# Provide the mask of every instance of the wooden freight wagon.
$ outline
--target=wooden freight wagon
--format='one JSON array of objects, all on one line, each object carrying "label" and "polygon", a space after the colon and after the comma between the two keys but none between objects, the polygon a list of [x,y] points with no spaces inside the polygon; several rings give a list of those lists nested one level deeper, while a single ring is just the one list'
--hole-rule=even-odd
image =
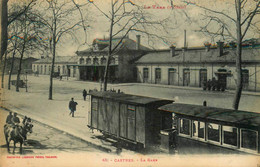
[{"label": "wooden freight wagon", "polygon": [[[153,143],[159,140],[159,134],[161,129],[170,128],[163,126],[169,124],[164,124],[165,120],[162,119],[167,117],[161,116],[161,112],[157,108],[160,106],[174,102],[171,100],[167,100],[148,97],[139,96],[127,94],[111,92],[90,92],[91,98],[91,111],[89,117],[89,127],[93,129],[97,129],[103,133],[108,134],[122,140],[136,144],[141,144],[144,148],[148,144]],[[170,117],[170,113],[168,113]]]}]

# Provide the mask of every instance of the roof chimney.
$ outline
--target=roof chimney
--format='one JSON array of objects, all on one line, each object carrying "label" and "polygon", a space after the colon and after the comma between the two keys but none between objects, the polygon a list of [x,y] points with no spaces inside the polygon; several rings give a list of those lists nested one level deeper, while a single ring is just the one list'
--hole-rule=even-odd
[{"label": "roof chimney", "polygon": [[171,45],[170,48],[170,53],[173,58],[175,55],[175,48],[177,48],[173,45]]},{"label": "roof chimney", "polygon": [[222,56],[223,54],[223,48],[224,42],[220,41],[217,42],[219,52],[219,56]]},{"label": "roof chimney", "polygon": [[136,35],[136,50],[140,50],[140,39],[141,41],[140,37],[142,37],[140,35]]},{"label": "roof chimney", "polygon": [[205,49],[206,47],[206,52],[209,52],[210,50],[211,44],[209,42],[205,42],[207,43],[204,43]]}]

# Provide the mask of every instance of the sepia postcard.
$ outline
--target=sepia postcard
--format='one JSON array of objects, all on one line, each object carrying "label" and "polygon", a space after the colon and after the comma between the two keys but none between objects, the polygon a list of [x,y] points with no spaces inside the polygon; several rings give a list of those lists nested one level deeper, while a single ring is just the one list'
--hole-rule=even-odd
[{"label": "sepia postcard", "polygon": [[260,9],[260,0],[254,0],[0,0],[1,36],[1,61],[0,68],[1,76],[0,99],[0,167],[89,167],[129,167],[143,166],[148,167],[240,167],[260,167]]}]

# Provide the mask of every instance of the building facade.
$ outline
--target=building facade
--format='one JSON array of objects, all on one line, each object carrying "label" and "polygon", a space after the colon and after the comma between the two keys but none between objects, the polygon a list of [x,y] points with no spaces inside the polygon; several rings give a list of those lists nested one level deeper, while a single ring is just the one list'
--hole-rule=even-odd
[{"label": "building facade", "polygon": [[[59,73],[57,74],[66,76],[67,75],[73,77],[73,75],[70,75],[72,70],[73,73],[73,64],[77,64],[77,56],[57,56],[56,55],[55,60],[54,72]],[[32,71],[41,75],[50,75],[52,59],[51,57],[44,57],[46,58],[41,58],[40,60],[33,62],[32,67]],[[74,77],[76,76],[75,74]]]},{"label": "building facade", "polygon": [[[108,73],[108,82],[136,82],[136,74],[134,61],[136,60],[146,53],[149,49],[141,45],[140,44],[140,36],[137,36],[137,41],[135,41],[127,37],[126,37],[120,42],[121,38],[114,38],[112,42],[112,48],[118,45],[117,49],[113,53],[110,59],[110,63]],[[78,65],[76,65],[76,74],[79,80],[94,81],[102,81],[104,77],[104,74],[107,61],[109,40],[105,39],[95,39],[93,42],[92,48],[82,51],[77,51],[78,59]]]},{"label": "building facade", "polygon": [[[226,88],[231,89],[235,89],[236,85],[236,69],[235,65],[236,49],[231,47],[216,47],[212,48],[208,47],[181,49],[177,49],[173,48],[166,50],[154,51],[147,54],[142,57],[135,63],[137,68],[137,78],[138,82],[181,86],[202,87],[203,85],[203,81],[215,78],[224,83]],[[242,71],[243,89],[246,90],[259,91],[260,89],[260,50],[260,46],[256,47],[243,47],[242,52]]]},{"label": "building facade", "polygon": [[[22,69],[21,73],[25,73],[26,72],[31,73],[32,71],[33,63],[38,60],[38,59],[31,57],[27,58],[24,58],[22,61],[21,71]],[[14,59],[13,66],[12,74],[17,74],[20,62],[20,58],[15,57]],[[12,58],[8,58],[6,63],[6,68],[5,72],[6,74],[10,72],[11,70]]]}]

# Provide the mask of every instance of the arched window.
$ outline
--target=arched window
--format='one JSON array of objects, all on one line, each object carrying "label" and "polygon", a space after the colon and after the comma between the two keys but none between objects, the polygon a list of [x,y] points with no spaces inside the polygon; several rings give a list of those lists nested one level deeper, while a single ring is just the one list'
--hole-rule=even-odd
[{"label": "arched window", "polygon": [[110,64],[114,64],[113,65],[115,64],[115,59],[116,58],[112,57],[110,59]]},{"label": "arched window", "polygon": [[95,57],[93,60],[93,64],[98,65],[99,63],[98,62],[98,58]]},{"label": "arched window", "polygon": [[102,57],[101,60],[101,64],[104,65],[106,64],[106,58]]},{"label": "arched window", "polygon": [[41,64],[40,74],[44,73],[43,72],[43,66]]},{"label": "arched window", "polygon": [[155,71],[155,83],[160,83],[161,79],[161,68],[156,68]]},{"label": "arched window", "polygon": [[91,64],[91,58],[87,58],[86,60],[86,64]]},{"label": "arched window", "polygon": [[248,89],[249,83],[249,70],[247,69],[242,69],[242,81],[243,89]]},{"label": "arched window", "polygon": [[80,64],[84,64],[84,58],[80,58],[79,62]]},{"label": "arched window", "polygon": [[45,64],[44,66],[44,74],[46,74],[46,68],[47,68]]}]

